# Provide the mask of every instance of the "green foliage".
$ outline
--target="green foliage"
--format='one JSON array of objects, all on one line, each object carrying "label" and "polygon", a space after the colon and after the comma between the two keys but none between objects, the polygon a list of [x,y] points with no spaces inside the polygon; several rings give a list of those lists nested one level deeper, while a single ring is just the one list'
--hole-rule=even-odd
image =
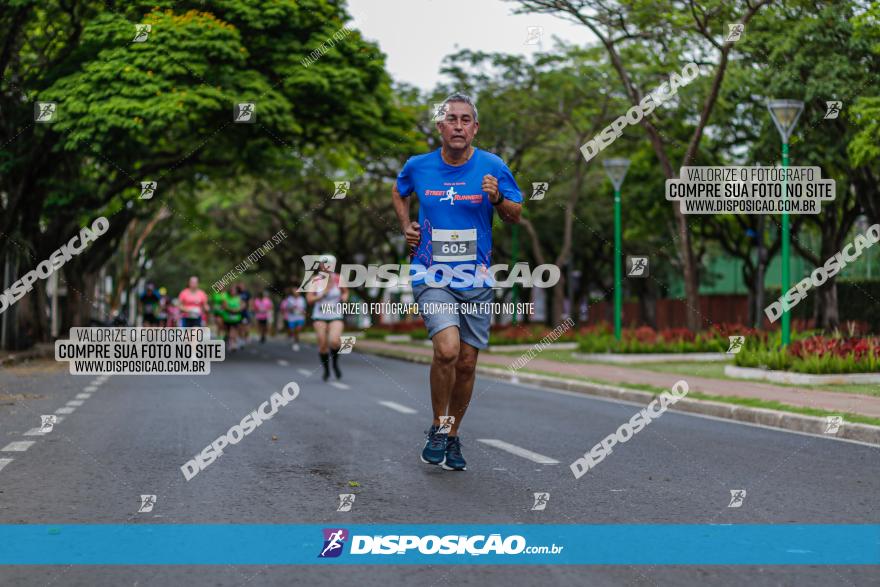
[{"label": "green foliage", "polygon": [[666,340],[659,338],[650,341],[628,336],[624,337],[619,341],[615,339],[613,333],[603,332],[597,332],[579,337],[578,351],[585,353],[667,353],[726,352],[729,340],[707,334],[698,334],[691,340],[680,339]]}]

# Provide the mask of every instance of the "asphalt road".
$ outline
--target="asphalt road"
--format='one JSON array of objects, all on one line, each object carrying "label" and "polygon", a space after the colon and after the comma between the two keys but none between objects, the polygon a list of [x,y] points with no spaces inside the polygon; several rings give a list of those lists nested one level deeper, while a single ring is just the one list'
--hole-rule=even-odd
[{"label": "asphalt road", "polygon": [[[375,524],[391,523],[572,524],[879,523],[877,497],[880,493],[879,449],[854,443],[669,412],[622,445],[585,476],[576,480],[567,466],[638,411],[637,406],[477,377],[472,406],[461,430],[468,472],[449,472],[420,463],[418,456],[431,418],[426,366],[357,353],[342,357],[343,385],[322,382],[314,346],[296,353],[279,341],[234,352],[208,376],[113,376],[100,383],[95,376],[70,376],[65,365],[46,360],[0,371],[0,524],[206,523]],[[439,566],[397,567],[101,567],[0,567],[0,585],[344,585],[638,585],[866,585],[876,580],[876,567],[587,567],[449,567]],[[184,479],[179,467],[290,381],[299,383],[301,395],[190,481]],[[40,415],[59,411],[63,418],[48,434],[39,435]],[[341,492],[356,494],[351,512],[336,512]],[[157,495],[152,513],[138,513],[142,493]],[[732,488],[748,491],[741,508],[728,508]],[[550,492],[546,510],[532,511],[534,492]]]}]

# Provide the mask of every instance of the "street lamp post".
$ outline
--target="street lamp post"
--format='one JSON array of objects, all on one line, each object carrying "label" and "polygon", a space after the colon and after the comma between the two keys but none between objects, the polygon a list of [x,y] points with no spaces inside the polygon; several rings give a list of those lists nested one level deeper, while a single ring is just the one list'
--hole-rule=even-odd
[{"label": "street lamp post", "polygon": [[[782,161],[783,169],[788,168],[789,158],[789,139],[805,104],[801,101],[786,99],[768,101],[767,107],[782,139]],[[781,291],[783,295],[790,287],[790,232],[789,213],[782,211],[782,241],[781,245],[782,261]],[[788,309],[784,309],[782,316],[782,346],[787,346],[790,342],[791,330],[790,313]],[[784,175],[782,187],[782,194],[783,202],[787,201],[787,182]]]},{"label": "street lamp post", "polygon": [[614,188],[614,322],[614,331],[616,340],[621,340],[622,279],[622,266],[621,205],[620,190],[630,164],[630,160],[623,158],[607,159],[602,163]]}]

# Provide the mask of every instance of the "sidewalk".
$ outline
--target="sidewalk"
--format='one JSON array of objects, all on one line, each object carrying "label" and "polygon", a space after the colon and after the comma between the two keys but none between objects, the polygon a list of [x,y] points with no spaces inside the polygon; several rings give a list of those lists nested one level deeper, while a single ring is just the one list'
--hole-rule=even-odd
[{"label": "sidewalk", "polygon": [[[681,374],[656,372],[623,366],[589,363],[571,363],[535,358],[526,365],[527,370],[540,371],[552,374],[558,377],[575,376],[611,383],[641,384],[669,389],[677,380],[685,379],[691,391],[698,391],[708,395],[726,397],[749,398],[767,401],[772,401],[797,407],[818,409],[838,413],[852,413],[880,419],[880,398],[857,394],[802,389],[748,381],[734,381]],[[407,346],[369,340],[358,340],[357,349],[401,353],[430,359],[433,351],[427,347],[413,345]],[[478,365],[506,369],[517,357],[480,354]]]},{"label": "sidewalk", "polygon": [[29,349],[18,351],[0,351],[0,368],[5,367],[25,361],[37,359],[54,358],[54,343],[40,343]]}]

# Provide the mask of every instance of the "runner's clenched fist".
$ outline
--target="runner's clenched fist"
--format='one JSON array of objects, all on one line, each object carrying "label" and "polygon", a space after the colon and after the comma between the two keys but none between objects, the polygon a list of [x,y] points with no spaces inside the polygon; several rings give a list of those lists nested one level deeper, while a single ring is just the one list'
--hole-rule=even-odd
[{"label": "runner's clenched fist", "polygon": [[406,238],[406,242],[413,247],[417,247],[420,242],[420,227],[418,222],[413,221],[405,228],[404,233]]},{"label": "runner's clenched fist", "polygon": [[487,193],[489,198],[490,203],[494,203],[498,201],[499,196],[498,187],[498,179],[491,175],[487,174],[483,176],[482,183],[482,188],[483,192]]}]

